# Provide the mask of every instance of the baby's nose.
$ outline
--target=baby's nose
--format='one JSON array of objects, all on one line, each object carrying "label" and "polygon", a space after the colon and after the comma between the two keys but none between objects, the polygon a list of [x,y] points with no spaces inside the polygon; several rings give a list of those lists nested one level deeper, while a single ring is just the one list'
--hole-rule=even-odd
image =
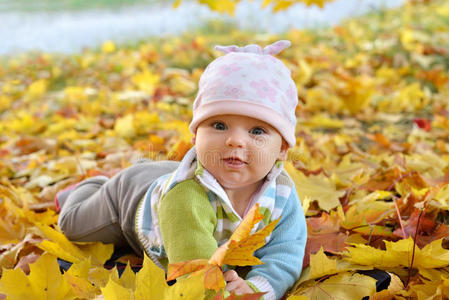
[{"label": "baby's nose", "polygon": [[226,145],[232,147],[243,147],[246,143],[246,137],[245,132],[244,132],[241,130],[230,130],[226,138]]}]

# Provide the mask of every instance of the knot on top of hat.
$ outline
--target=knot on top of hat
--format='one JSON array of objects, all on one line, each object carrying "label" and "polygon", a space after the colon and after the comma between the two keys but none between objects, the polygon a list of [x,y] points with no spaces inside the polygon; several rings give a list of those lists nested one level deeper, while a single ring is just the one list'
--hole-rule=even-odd
[{"label": "knot on top of hat", "polygon": [[281,40],[262,48],[258,45],[252,44],[242,47],[237,46],[233,45],[227,46],[221,46],[219,45],[215,46],[215,50],[225,53],[236,52],[240,52],[260,54],[276,55],[283,50],[291,45],[291,42],[287,40]]}]

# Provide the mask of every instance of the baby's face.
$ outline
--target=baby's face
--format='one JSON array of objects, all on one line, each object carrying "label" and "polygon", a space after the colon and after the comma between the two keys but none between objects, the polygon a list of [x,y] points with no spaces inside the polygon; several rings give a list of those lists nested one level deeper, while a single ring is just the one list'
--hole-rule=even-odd
[{"label": "baby's face", "polygon": [[220,115],[209,118],[198,125],[195,141],[196,149],[199,160],[206,169],[210,172],[225,189],[239,189],[252,186],[261,182],[272,168],[277,159],[282,159],[287,150],[287,145],[283,141],[282,137],[274,127],[260,120],[245,116],[233,115]]}]

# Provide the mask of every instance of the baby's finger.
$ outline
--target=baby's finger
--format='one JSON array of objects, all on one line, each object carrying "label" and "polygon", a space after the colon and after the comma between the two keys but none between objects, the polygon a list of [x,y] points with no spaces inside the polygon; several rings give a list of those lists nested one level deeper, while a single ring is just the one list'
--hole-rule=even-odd
[{"label": "baby's finger", "polygon": [[234,281],[238,279],[239,277],[236,271],[232,270],[231,270],[224,272],[224,277],[225,281],[229,282],[230,281]]},{"label": "baby's finger", "polygon": [[232,292],[232,291],[236,292],[236,291],[239,286],[239,281],[232,281],[227,283],[225,288],[227,291]]}]

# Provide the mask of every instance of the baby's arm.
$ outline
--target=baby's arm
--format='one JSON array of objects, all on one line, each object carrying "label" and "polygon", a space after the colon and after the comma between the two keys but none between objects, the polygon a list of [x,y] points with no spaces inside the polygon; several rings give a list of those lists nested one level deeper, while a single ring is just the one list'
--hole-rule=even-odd
[{"label": "baby's arm", "polygon": [[273,231],[269,242],[264,246],[255,252],[255,256],[262,260],[265,264],[254,266],[246,277],[248,281],[257,287],[261,292],[269,292],[264,295],[264,300],[279,299],[298,279],[302,269],[302,265],[307,236],[307,229],[304,215],[294,186],[282,211],[281,219]]},{"label": "baby's arm", "polygon": [[170,263],[202,258],[209,259],[217,248],[217,242],[213,235],[216,226],[217,218],[214,210],[210,203],[205,190],[196,182],[192,179],[179,183],[174,187],[162,198],[158,209],[159,221],[162,237],[169,262]]}]

